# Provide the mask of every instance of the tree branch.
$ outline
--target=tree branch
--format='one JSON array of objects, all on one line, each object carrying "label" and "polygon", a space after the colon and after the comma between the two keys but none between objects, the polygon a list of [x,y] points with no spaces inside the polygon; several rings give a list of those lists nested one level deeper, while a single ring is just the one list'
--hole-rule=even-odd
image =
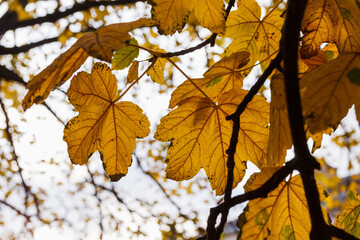
[{"label": "tree branch", "polygon": [[22,212],[18,209],[12,205],[3,200],[0,200],[0,203],[4,205],[5,205],[13,210],[18,214],[22,216],[26,219],[27,222],[30,221],[31,216],[27,215],[27,214]]},{"label": "tree branch", "polygon": [[[196,46],[188,48],[189,49],[182,50],[175,52],[171,52],[165,53],[160,55],[160,57],[167,58],[183,55],[193,52],[209,44],[212,46],[215,44],[215,40],[217,36],[217,33],[213,33],[210,37],[201,43]],[[235,2],[235,0],[230,0],[228,5],[226,9],[225,21],[226,23],[226,19],[227,19],[232,7],[234,6]]]},{"label": "tree branch", "polygon": [[107,0],[101,1],[87,1],[79,3],[74,4],[71,8],[64,11],[60,11],[56,10],[54,13],[48,14],[42,17],[20,21],[18,21],[16,13],[12,13],[6,14],[0,19],[0,35],[3,35],[6,31],[10,30],[14,30],[18,28],[30,26],[37,24],[41,24],[47,22],[53,23],[62,18],[64,18],[74,13],[92,8],[93,7],[103,6],[120,5],[132,4],[138,2],[143,2],[146,0],[119,0],[115,1]]},{"label": "tree branch", "polygon": [[58,40],[58,35],[57,37],[49,38],[36,42],[24,45],[20,47],[15,47],[9,48],[1,46],[0,47],[0,55],[11,54],[18,54],[24,52],[26,52],[31,49],[36,47],[41,46],[45,44],[54,42]]},{"label": "tree branch", "polygon": [[300,172],[304,187],[310,215],[311,219],[311,223],[310,240],[320,239],[325,240],[332,238],[329,233],[322,213],[319,195],[314,175],[314,169],[319,169],[320,165],[310,153],[308,147],[304,127],[304,122],[303,118],[299,87],[298,68],[298,55],[299,37],[301,24],[307,2],[307,0],[289,0],[288,3],[286,19],[285,20],[281,42],[282,53],[284,62],[284,72],[286,99],[288,111],[289,121],[294,148],[296,164],[296,167]]},{"label": "tree branch", "polygon": [[7,81],[13,81],[22,84],[24,86],[26,86],[26,83],[18,74],[2,65],[0,65],[0,79],[3,79]]},{"label": "tree branch", "polygon": [[90,170],[89,166],[87,165],[86,164],[88,172],[90,176],[90,180],[94,188],[94,197],[97,199],[98,205],[97,204],[99,211],[99,223],[100,233],[99,238],[100,240],[103,239],[104,228],[103,225],[103,214],[101,206],[102,204],[102,200],[99,195],[98,190],[97,184],[95,182],[94,175]]},{"label": "tree branch", "polygon": [[328,230],[331,234],[333,236],[340,239],[347,240],[358,240],[360,239],[348,233],[344,230],[336,227],[332,225],[328,226]]},{"label": "tree branch", "polygon": [[10,121],[5,105],[2,100],[0,97],[0,105],[5,117],[5,126],[6,124],[5,131],[7,139],[9,142],[12,149],[11,150],[13,156],[13,160],[14,160],[18,168],[18,170],[17,171],[20,177],[22,185],[24,189],[25,193],[25,201],[24,206],[28,206],[28,199],[29,195],[31,195],[34,201],[37,212],[37,216],[40,220],[40,213],[39,202],[37,196],[32,192],[30,188],[25,181],[19,161],[15,146],[12,135],[10,131],[11,125],[10,126]]},{"label": "tree branch", "polygon": [[[234,197],[229,201],[228,206],[230,208],[235,206],[246,201],[252,200],[258,198],[263,198],[267,197],[268,193],[269,193],[278,187],[281,182],[295,169],[295,160],[293,159],[285,164],[285,165],[274,173],[272,177],[267,180],[262,186],[257,189]],[[197,239],[211,239],[211,236],[215,235],[216,231],[215,226],[217,217],[221,212],[225,203],[224,201],[223,203],[211,209],[208,219],[207,228],[207,236],[202,237]]]},{"label": "tree branch", "polygon": [[227,150],[228,157],[227,164],[227,182],[225,192],[224,202],[221,213],[222,216],[221,221],[217,229],[216,234],[208,233],[209,239],[219,239],[224,229],[225,224],[226,224],[229,211],[231,198],[234,174],[233,173],[235,165],[235,160],[236,147],[238,143],[238,136],[240,129],[240,117],[243,112],[246,108],[248,104],[258,92],[263,84],[273,71],[276,67],[280,66],[281,59],[281,55],[279,53],[271,62],[267,68],[250,90],[243,100],[238,106],[234,113],[226,117],[227,120],[232,120],[233,124],[232,133],[229,146]]}]

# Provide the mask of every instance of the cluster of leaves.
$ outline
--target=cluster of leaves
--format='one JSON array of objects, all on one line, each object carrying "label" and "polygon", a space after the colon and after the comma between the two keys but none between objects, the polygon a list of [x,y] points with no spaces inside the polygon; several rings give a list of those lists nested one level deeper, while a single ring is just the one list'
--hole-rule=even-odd
[{"label": "cluster of leaves", "polygon": [[[137,138],[143,138],[149,135],[149,121],[139,106],[122,98],[147,74],[155,84],[166,84],[164,73],[167,64],[178,70],[186,79],[173,91],[169,104],[170,112],[161,119],[153,138],[171,143],[166,156],[166,177],[179,181],[191,179],[204,168],[210,184],[217,195],[225,194],[223,203],[214,208],[209,217],[206,239],[218,239],[222,233],[230,207],[249,200],[247,207],[239,217],[239,239],[276,239],[319,238],[328,239],[332,236],[341,237],[360,237],[358,218],[359,197],[351,189],[334,226],[319,202],[325,200],[328,194],[314,179],[314,171],[319,165],[307,149],[307,139],[313,138],[313,152],[321,146],[322,136],[336,130],[350,108],[354,105],[358,121],[360,117],[360,3],[356,0],[290,1],[274,1],[269,7],[262,9],[255,0],[243,0],[236,2],[238,9],[231,11],[235,1],[211,0],[192,1],[186,0],[151,0],[152,19],[142,18],[132,22],[115,23],[84,34],[65,52],[26,84],[29,91],[21,104],[25,110],[35,104],[43,103],[52,90],[59,87],[72,77],[71,84],[67,94],[71,103],[79,114],[68,122],[64,131],[64,139],[67,143],[70,158],[73,164],[85,164],[95,151],[99,151],[105,171],[112,181],[116,181],[127,174]],[[141,45],[128,33],[140,28],[157,27],[159,33],[169,35],[182,31],[187,22],[201,26],[211,31],[212,35],[197,46],[178,52],[169,52],[146,45]],[[225,48],[220,60],[210,66],[203,74],[202,78],[190,78],[173,58],[199,49],[209,44],[214,45],[217,38],[232,38],[232,43]],[[261,171],[251,176],[245,187],[245,194],[231,197],[231,192],[244,177],[248,160],[257,166]],[[263,72],[254,86],[249,91],[243,88],[244,79],[257,64]],[[89,56],[103,61],[94,64],[91,73],[81,72],[73,76]],[[118,91],[117,80],[113,72],[127,68],[128,72],[125,88]],[[258,93],[266,79],[270,79],[271,101]],[[285,162],[286,153],[293,145],[295,150],[295,159]],[[150,57],[137,60],[140,51],[145,51]],[[216,219],[220,212],[223,217],[215,230]]]}]

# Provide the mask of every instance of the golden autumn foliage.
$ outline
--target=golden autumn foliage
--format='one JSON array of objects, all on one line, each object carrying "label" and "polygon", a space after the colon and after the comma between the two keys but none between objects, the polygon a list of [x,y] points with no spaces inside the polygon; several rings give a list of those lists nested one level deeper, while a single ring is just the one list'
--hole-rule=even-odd
[{"label": "golden autumn foliage", "polygon": [[[83,34],[71,47],[27,83],[28,92],[22,103],[23,110],[29,109],[34,103],[42,104],[52,91],[71,79],[71,83],[66,95],[78,114],[67,123],[64,129],[64,139],[68,146],[68,153],[72,163],[85,165],[94,152],[99,151],[106,174],[114,182],[127,174],[136,144],[136,139],[149,137],[161,142],[170,143],[164,160],[166,178],[181,181],[193,179],[202,168],[215,195],[225,195],[224,205],[231,204],[231,192],[243,179],[250,161],[260,172],[252,175],[245,185],[245,196],[249,196],[268,181],[277,181],[270,178],[287,167],[290,161],[286,158],[288,150],[295,146],[297,137],[291,125],[292,118],[289,114],[289,83],[286,78],[287,68],[283,57],[289,49],[284,49],[287,33],[284,26],[288,15],[293,13],[287,9],[288,3],[301,1],[273,1],[269,7],[261,7],[258,1],[252,0],[225,1],[221,0],[150,0],[151,18],[140,18],[135,21],[110,24]],[[356,0],[308,0],[298,33],[298,49],[294,50],[298,56],[294,82],[300,86],[299,94],[301,101],[300,115],[304,117],[301,127],[307,138],[314,142],[312,152],[321,147],[323,135],[335,131],[353,105],[360,122],[360,2]],[[309,198],[309,191],[304,184],[304,167],[299,165],[299,156],[295,156],[293,161],[297,165],[263,196],[249,197],[247,206],[238,219],[239,234],[237,239],[309,239],[314,221],[313,204]],[[336,189],[327,179],[339,179],[330,169],[327,174],[317,174],[312,185],[316,190],[318,200],[326,203],[317,207],[326,227],[337,227],[360,238],[359,210],[360,198],[353,189],[349,192],[344,205],[325,200],[328,194],[326,190]],[[163,117],[150,137],[150,123],[146,115],[152,109],[142,109],[135,103],[121,99],[137,84],[141,85],[144,78],[150,79],[152,84],[158,84],[172,92],[169,102],[169,112]],[[197,27],[212,33],[201,44],[183,51],[163,51],[160,40],[157,44],[135,40],[134,32],[140,29],[146,29],[154,36],[180,34],[185,30],[195,35]],[[186,60],[174,58],[190,53],[207,45],[215,45],[222,50],[216,57],[207,62],[215,62],[195,76],[187,74],[187,70],[180,67]],[[261,72],[257,79],[270,82],[269,87],[259,88],[255,91],[244,84],[249,74],[254,77],[254,69]],[[94,64],[90,73],[83,71],[77,72],[89,57],[100,60]],[[183,78],[181,83],[173,90],[168,85],[175,71]],[[333,226],[327,214],[335,206],[342,208]],[[121,70],[125,72],[127,80],[118,79],[116,74]],[[118,90],[118,81],[124,84],[124,88]],[[231,4],[236,4],[236,10],[231,9]],[[322,160],[321,165],[327,170],[327,166]],[[191,24],[186,24],[193,17]],[[227,215],[223,209],[222,216]]]}]

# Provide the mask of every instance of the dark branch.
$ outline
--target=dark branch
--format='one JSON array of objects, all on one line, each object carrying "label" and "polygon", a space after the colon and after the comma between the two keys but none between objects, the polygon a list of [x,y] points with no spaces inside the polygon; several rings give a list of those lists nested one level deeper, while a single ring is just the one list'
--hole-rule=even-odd
[{"label": "dark branch", "polygon": [[36,24],[40,24],[48,22],[53,23],[62,18],[64,18],[74,13],[92,8],[93,7],[103,6],[120,5],[132,4],[138,2],[143,2],[146,0],[120,0],[114,1],[105,0],[101,1],[86,1],[81,3],[77,3],[72,6],[73,7],[64,11],[58,11],[58,10],[51,14],[48,14],[42,17],[20,21],[17,20],[16,13],[9,12],[9,13],[4,15],[0,20],[0,35],[4,34],[7,30],[14,30],[23,27],[32,26]]},{"label": "dark branch", "polygon": [[27,222],[30,221],[31,216],[27,215],[27,214],[22,212],[18,209],[12,205],[3,200],[0,200],[0,203],[4,205],[5,205],[13,210],[18,214],[22,216],[26,219]]},{"label": "dark branch", "polygon": [[327,230],[327,226],[322,213],[319,195],[314,175],[314,169],[319,169],[320,165],[310,153],[308,147],[304,127],[304,122],[303,118],[299,87],[298,68],[298,55],[299,37],[301,24],[307,2],[307,0],[288,0],[287,14],[284,25],[281,45],[284,64],[284,72],[286,99],[289,121],[294,148],[296,164],[296,168],[299,170],[303,183],[311,220],[310,240],[327,240],[332,238]]},{"label": "dark branch", "polygon": [[99,195],[98,190],[97,184],[95,182],[94,175],[90,170],[89,166],[87,165],[86,164],[88,172],[90,176],[90,180],[94,188],[94,196],[97,200],[98,204],[97,204],[99,211],[99,222],[100,234],[99,239],[102,239],[103,237],[104,230],[103,221],[103,214],[101,206],[102,204],[102,200]]},{"label": "dark branch", "polygon": [[51,43],[57,41],[58,39],[58,37],[55,37],[46,39],[36,42],[32,43],[19,47],[15,47],[9,48],[1,46],[0,47],[0,55],[11,54],[18,54],[24,52],[26,52],[33,48],[41,46],[45,44]]},{"label": "dark branch", "polygon": [[[269,193],[278,187],[281,182],[285,180],[285,179],[295,168],[295,160],[291,160],[285,164],[285,165],[276,172],[275,172],[273,176],[265,182],[262,186],[255,190],[236,196],[231,199],[228,204],[229,208],[233,207],[241,203],[258,198],[263,198],[267,197],[268,193]],[[216,232],[215,226],[217,217],[220,214],[225,202],[215,207],[210,210],[210,214],[208,218],[207,235],[205,238],[199,238],[202,239],[210,239]]]},{"label": "dark branch", "polygon": [[275,69],[280,65],[282,55],[278,54],[275,59],[272,60],[270,64],[264,72],[250,90],[243,100],[238,106],[235,112],[231,115],[227,116],[227,120],[232,120],[233,124],[232,133],[229,147],[227,151],[228,157],[227,164],[227,168],[228,174],[226,187],[225,192],[224,202],[222,210],[222,216],[221,221],[217,229],[216,234],[208,233],[209,239],[219,239],[224,229],[227,219],[230,207],[229,204],[231,200],[231,196],[233,183],[233,173],[235,165],[235,160],[236,147],[238,143],[238,136],[240,129],[240,117],[242,113],[246,108],[248,104],[258,92],[263,84],[273,71]]},{"label": "dark branch", "polygon": [[25,86],[26,84],[26,83],[18,74],[2,65],[0,65],[0,79],[3,79],[7,81],[13,81],[21,84]]},{"label": "dark branch", "polygon": [[25,194],[24,206],[28,206],[28,199],[31,195],[34,201],[37,212],[37,216],[40,220],[40,214],[39,201],[36,195],[32,192],[30,188],[27,184],[23,176],[22,169],[19,162],[18,156],[10,129],[11,128],[10,121],[7,111],[6,107],[1,98],[0,99],[0,105],[5,117],[5,122],[6,126],[5,127],[5,131],[7,139],[9,142],[12,149],[11,150],[13,158],[18,168],[18,170],[17,171],[20,177],[23,188],[24,188]]},{"label": "dark branch", "polygon": [[340,239],[347,240],[358,240],[360,239],[348,233],[344,230],[331,225],[332,226],[327,226],[328,228],[328,230],[331,234],[333,236]]},{"label": "dark branch", "polygon": [[[212,46],[215,44],[215,40],[217,36],[216,32],[215,34],[214,32],[210,37],[201,43],[196,46],[183,50],[175,52],[170,52],[162,54],[161,57],[166,58],[184,55],[195,51],[200,49],[205,46],[209,44]],[[225,21],[226,23],[226,19],[227,19],[232,7],[234,6],[235,0],[230,0],[226,10]]]}]

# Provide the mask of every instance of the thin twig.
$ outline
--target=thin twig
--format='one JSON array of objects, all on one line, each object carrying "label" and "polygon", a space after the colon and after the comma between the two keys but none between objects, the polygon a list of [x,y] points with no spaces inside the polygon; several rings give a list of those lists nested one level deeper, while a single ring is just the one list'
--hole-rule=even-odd
[{"label": "thin twig", "polygon": [[37,196],[33,193],[32,192],[30,188],[25,181],[19,161],[15,146],[12,135],[10,132],[11,125],[10,124],[10,120],[5,106],[2,100],[2,98],[0,98],[0,105],[5,117],[5,123],[6,125],[5,130],[7,137],[8,140],[12,149],[13,160],[14,160],[18,168],[18,170],[17,171],[20,177],[22,185],[24,189],[26,195],[25,196],[25,201],[24,206],[28,206],[28,196],[31,195],[34,201],[37,212],[37,215],[40,220],[40,213],[39,202]]},{"label": "thin twig", "polygon": [[[272,191],[277,188],[282,181],[295,169],[295,160],[290,160],[292,161],[287,162],[284,166],[275,172],[272,177],[267,180],[264,184],[257,189],[234,197],[227,203],[229,208],[233,207],[241,203],[258,198],[264,198]],[[225,201],[217,206],[211,209],[208,219],[207,228],[207,236],[202,237],[198,239],[209,239],[217,233],[215,228],[216,222],[218,216],[221,212],[225,203]]]},{"label": "thin twig", "polygon": [[99,222],[100,234],[99,239],[102,239],[103,237],[104,228],[103,225],[102,220],[103,222],[103,215],[101,206],[102,204],[102,200],[99,195],[98,193],[97,184],[95,182],[93,173],[90,170],[88,165],[86,165],[87,167],[88,172],[90,176],[90,180],[94,188],[94,196],[97,200],[98,201],[99,217]]},{"label": "thin twig", "polygon": [[137,164],[142,172],[146,175],[150,177],[153,181],[161,190],[164,195],[165,195],[166,199],[168,199],[170,203],[176,207],[180,216],[188,220],[192,220],[192,218],[182,213],[180,206],[176,203],[175,203],[171,197],[166,191],[164,187],[154,178],[154,176],[143,168],[139,159],[136,155],[135,156],[137,163]]},{"label": "thin twig", "polygon": [[231,200],[231,196],[233,184],[233,173],[235,165],[235,159],[236,147],[238,143],[238,137],[240,129],[240,117],[243,112],[246,108],[248,104],[258,92],[263,84],[273,71],[275,69],[280,65],[281,60],[281,56],[279,53],[271,62],[270,64],[264,72],[250,90],[243,100],[238,106],[235,112],[225,119],[233,121],[232,135],[231,136],[229,147],[227,151],[228,156],[227,165],[227,182],[225,192],[224,203],[222,209],[221,215],[222,215],[220,224],[218,226],[216,234],[208,234],[209,239],[219,239],[224,229],[227,219],[230,207],[229,204]]}]

